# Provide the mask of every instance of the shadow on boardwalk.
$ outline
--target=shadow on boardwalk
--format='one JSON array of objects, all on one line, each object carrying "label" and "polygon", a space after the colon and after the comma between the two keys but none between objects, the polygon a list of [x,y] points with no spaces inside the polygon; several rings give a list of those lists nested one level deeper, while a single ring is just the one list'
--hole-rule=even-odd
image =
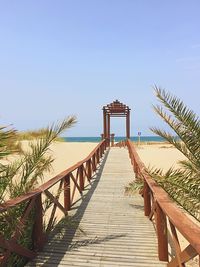
[{"label": "shadow on boardwalk", "polygon": [[[71,215],[61,220],[52,232],[49,237],[47,243],[44,248],[42,252],[38,253],[38,256],[43,258],[43,264],[41,259],[40,266],[53,266],[59,265],[60,261],[63,257],[66,252],[76,250],[80,247],[86,246],[94,244],[99,244],[106,241],[126,236],[123,234],[112,234],[102,238],[97,237],[91,238],[87,238],[87,233],[84,232],[79,225],[84,213],[97,186],[101,177],[104,167],[106,161],[109,153],[107,150],[98,167],[96,172],[93,176],[90,183],[84,188],[83,196],[76,201],[73,205],[70,212],[75,214]],[[38,261],[36,262],[33,261],[28,263],[27,266],[38,266]],[[75,235],[79,237],[82,236],[82,240],[72,241]],[[62,248],[58,251],[58,247]],[[53,247],[56,243],[56,248]],[[54,257],[56,252],[56,258]]]},{"label": "shadow on boardwalk", "polygon": [[72,266],[83,267],[131,267],[162,267],[167,265],[158,261],[157,250],[156,235],[152,223],[143,215],[143,201],[140,195],[135,195],[134,198],[124,195],[124,187],[134,179],[132,166],[129,158],[128,151],[124,149],[111,148],[109,152],[105,154],[98,169],[89,186],[85,188],[83,197],[75,203],[70,212],[71,218],[68,217],[61,221],[51,235],[48,242],[44,248],[43,252],[39,253],[36,259],[29,263],[28,266],[32,266],[53,267],[57,266],[62,267]]}]

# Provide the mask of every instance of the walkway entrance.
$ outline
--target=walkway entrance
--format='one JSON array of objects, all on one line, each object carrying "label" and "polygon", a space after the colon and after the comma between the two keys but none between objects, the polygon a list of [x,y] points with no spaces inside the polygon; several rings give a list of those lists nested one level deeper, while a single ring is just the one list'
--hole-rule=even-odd
[{"label": "walkway entrance", "polygon": [[122,103],[117,100],[115,100],[115,101],[103,107],[103,134],[102,138],[107,140],[107,145],[110,146],[110,141],[112,145],[114,142],[114,134],[111,134],[110,131],[110,118],[113,117],[126,117],[126,138],[129,139],[130,137],[130,108],[126,105]]}]

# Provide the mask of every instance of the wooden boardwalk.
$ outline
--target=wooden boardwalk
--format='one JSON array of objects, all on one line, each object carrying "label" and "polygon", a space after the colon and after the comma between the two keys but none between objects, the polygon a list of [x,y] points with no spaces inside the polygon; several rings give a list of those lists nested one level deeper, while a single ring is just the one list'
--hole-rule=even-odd
[{"label": "wooden boardwalk", "polygon": [[83,200],[77,202],[70,213],[73,219],[70,227],[66,227],[64,224],[57,227],[42,252],[39,253],[36,259],[26,265],[29,266],[60,266],[111,267],[121,266],[146,267],[151,267],[166,266],[166,263],[160,262],[157,255],[157,241],[154,227],[150,221],[144,216],[143,207],[143,199],[138,195],[130,197],[124,195],[124,188],[133,178],[134,173],[128,155],[128,150],[121,148],[111,148],[108,154],[104,158],[96,176],[92,181],[92,187],[88,186],[84,192]]}]

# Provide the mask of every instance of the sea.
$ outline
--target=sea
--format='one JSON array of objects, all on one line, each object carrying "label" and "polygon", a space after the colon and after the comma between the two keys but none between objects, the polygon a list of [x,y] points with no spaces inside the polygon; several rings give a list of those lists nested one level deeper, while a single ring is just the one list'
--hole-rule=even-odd
[{"label": "sea", "polygon": [[[63,137],[63,139],[67,142],[92,142],[97,143],[101,141],[101,137]],[[161,142],[165,141],[162,137],[158,136],[140,136],[140,142]],[[116,136],[114,139],[115,142],[120,142],[120,141],[125,139],[125,137],[120,136]],[[133,141],[137,142],[139,141],[139,137],[137,136],[132,136],[130,139]]]}]

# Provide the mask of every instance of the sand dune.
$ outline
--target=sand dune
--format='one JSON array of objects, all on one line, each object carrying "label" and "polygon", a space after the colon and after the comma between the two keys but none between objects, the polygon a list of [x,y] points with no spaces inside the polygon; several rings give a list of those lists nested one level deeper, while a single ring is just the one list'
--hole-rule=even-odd
[{"label": "sand dune", "polygon": [[138,153],[141,159],[147,167],[149,166],[159,168],[163,168],[163,170],[167,170],[171,167],[178,167],[178,161],[183,160],[185,159],[184,155],[176,149],[171,145],[167,144],[164,144],[160,143],[162,144],[144,145],[136,146],[137,150]]}]

